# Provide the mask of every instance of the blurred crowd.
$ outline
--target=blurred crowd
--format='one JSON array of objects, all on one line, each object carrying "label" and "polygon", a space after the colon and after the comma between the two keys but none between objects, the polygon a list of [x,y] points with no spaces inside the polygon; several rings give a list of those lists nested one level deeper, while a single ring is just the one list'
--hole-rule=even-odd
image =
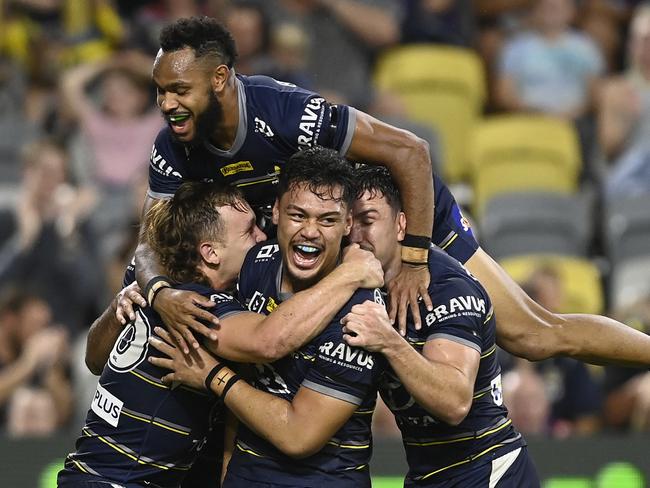
[{"label": "blurred crowd", "polygon": [[[632,326],[650,333],[650,286],[617,299],[613,278],[620,260],[613,258],[605,224],[612,203],[621,198],[649,198],[650,189],[650,6],[636,0],[5,0],[0,0],[0,241],[0,430],[12,436],[47,435],[65,429],[77,430],[95,383],[82,362],[86,330],[121,286],[123,270],[134,252],[152,142],[163,123],[149,78],[160,27],[179,17],[203,14],[221,19],[234,35],[240,54],[236,69],[241,74],[264,74],[317,91],[333,102],[353,105],[383,120],[413,131],[429,141],[436,171],[449,176],[445,131],[414,114],[398,93],[377,82],[376,69],[385,54],[408,45],[448,48],[475,56],[482,68],[485,96],[480,105],[479,119],[514,113],[547,117],[568,123],[579,142],[580,168],[578,193],[587,195],[592,209],[584,219],[590,224],[580,259],[595,267],[593,282],[578,284],[599,294],[595,311],[610,314]],[[533,364],[501,353],[505,399],[517,428],[522,432],[561,437],[607,431],[650,431],[650,372],[618,368],[594,368],[564,357]],[[530,296],[549,309],[562,312],[579,312],[564,270],[550,256],[517,277]],[[483,246],[482,218],[475,205],[472,179],[452,176],[449,182]],[[377,419],[377,434],[391,435],[395,428],[380,412]],[[650,240],[639,257],[650,261]],[[443,87],[434,83],[426,87],[430,94]],[[644,224],[650,229],[650,214]]]}]

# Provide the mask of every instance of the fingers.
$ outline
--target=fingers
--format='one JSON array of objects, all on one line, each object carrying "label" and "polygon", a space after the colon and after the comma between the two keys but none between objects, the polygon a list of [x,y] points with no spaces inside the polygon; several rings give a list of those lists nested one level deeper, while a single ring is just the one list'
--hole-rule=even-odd
[{"label": "fingers", "polygon": [[219,325],[219,319],[213,314],[203,309],[206,308],[210,309],[216,306],[216,304],[207,298],[197,294],[192,295],[192,301],[194,305],[191,310],[191,314],[197,318],[209,323],[213,323],[215,325]]},{"label": "fingers", "polygon": [[173,360],[171,359],[151,356],[149,358],[149,362],[155,366],[163,368],[163,369],[174,370],[173,364]]},{"label": "fingers", "polygon": [[[213,341],[217,341],[217,334],[215,330],[211,328],[196,320],[192,320],[188,324],[195,332],[204,336]],[[199,317],[197,315],[197,319],[201,319],[205,321],[210,323],[215,324],[215,323],[210,317],[217,319],[216,323],[217,326],[219,323],[217,317],[210,313],[202,310],[203,314]],[[198,347],[198,341],[196,347]]]},{"label": "fingers", "polygon": [[419,289],[419,295],[421,296],[424,303],[426,307],[429,312],[433,311],[433,305],[428,289],[429,288],[422,285],[421,285]]},{"label": "fingers", "polygon": [[175,373],[169,373],[161,378],[162,383],[167,385],[171,385],[176,379]]},{"label": "fingers", "polygon": [[[177,353],[175,348],[168,344],[155,337],[150,337],[148,340],[149,344],[162,353],[171,358],[177,357]],[[155,357],[151,359],[156,359]]]},{"label": "fingers", "polygon": [[421,330],[421,317],[419,307],[418,293],[417,290],[411,290],[409,296],[409,304],[414,325],[416,330]]},{"label": "fingers", "polygon": [[[398,308],[398,293],[390,291],[388,296],[389,302],[388,309],[389,319],[391,324],[395,324]],[[400,329],[400,333],[404,334]]]},{"label": "fingers", "polygon": [[157,335],[170,345],[173,346],[175,345],[174,341],[172,337],[164,328],[160,327],[155,327],[154,330],[155,334]]},{"label": "fingers", "polygon": [[183,351],[184,354],[188,354],[190,350],[181,333],[175,329],[171,329],[170,333],[173,338],[173,340],[177,345],[180,350]]},{"label": "fingers", "polygon": [[402,292],[398,298],[398,308],[397,312],[398,328],[399,331],[402,336],[406,336],[407,322],[407,314],[409,303],[409,298],[407,293]]}]

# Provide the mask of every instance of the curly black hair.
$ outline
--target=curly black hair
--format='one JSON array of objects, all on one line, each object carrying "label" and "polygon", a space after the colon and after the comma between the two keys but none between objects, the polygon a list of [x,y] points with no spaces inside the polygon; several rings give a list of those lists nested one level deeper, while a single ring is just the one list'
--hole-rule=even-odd
[{"label": "curly black hair", "polygon": [[229,31],[219,22],[213,18],[205,16],[181,18],[163,28],[159,39],[162,52],[171,52],[183,49],[187,47],[193,49],[197,59],[206,56],[214,56],[231,69],[237,60],[237,51],[234,39]]},{"label": "curly black hair", "polygon": [[384,197],[389,205],[396,213],[402,210],[401,196],[399,190],[388,169],[382,166],[361,165],[355,170],[356,192],[356,199],[360,198],[366,192],[370,193],[371,198]]},{"label": "curly black hair", "polygon": [[[280,175],[277,192],[279,198],[298,184],[306,184],[308,189],[322,199],[331,199],[345,203],[348,209],[353,205],[356,194],[356,188],[354,182],[354,169],[348,161],[333,150],[319,146],[304,149],[292,155],[287,162]],[[336,197],[334,193],[336,187],[341,187],[341,195]]]}]

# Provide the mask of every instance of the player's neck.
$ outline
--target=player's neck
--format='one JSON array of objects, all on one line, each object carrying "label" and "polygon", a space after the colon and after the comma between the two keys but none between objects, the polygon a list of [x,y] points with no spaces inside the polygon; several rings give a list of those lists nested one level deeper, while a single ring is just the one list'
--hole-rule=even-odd
[{"label": "player's neck", "polygon": [[212,135],[210,142],[215,146],[223,150],[229,150],[233,145],[236,138],[240,120],[239,113],[239,95],[237,87],[236,78],[227,86],[225,94],[219,99],[222,109],[222,120]]}]

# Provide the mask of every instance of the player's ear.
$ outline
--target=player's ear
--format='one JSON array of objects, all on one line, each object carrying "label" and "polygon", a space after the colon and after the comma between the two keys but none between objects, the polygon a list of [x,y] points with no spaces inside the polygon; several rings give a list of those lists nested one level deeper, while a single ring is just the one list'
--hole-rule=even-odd
[{"label": "player's ear", "polygon": [[277,226],[279,221],[279,201],[276,197],[276,199],[273,206],[272,213],[272,223]]},{"label": "player's ear", "polygon": [[220,64],[213,70],[211,78],[211,87],[216,96],[225,90],[229,77],[230,69],[224,64]]},{"label": "player's ear", "polygon": [[347,213],[345,217],[345,227],[344,236],[348,236],[350,233],[352,227],[353,221],[353,216],[351,208]]},{"label": "player's ear", "polygon": [[201,243],[199,247],[199,251],[203,261],[210,265],[215,266],[220,264],[220,255],[217,248],[213,242],[207,241]]},{"label": "player's ear", "polygon": [[396,223],[397,239],[400,243],[404,239],[406,232],[406,218],[405,213],[400,211],[397,216]]}]

